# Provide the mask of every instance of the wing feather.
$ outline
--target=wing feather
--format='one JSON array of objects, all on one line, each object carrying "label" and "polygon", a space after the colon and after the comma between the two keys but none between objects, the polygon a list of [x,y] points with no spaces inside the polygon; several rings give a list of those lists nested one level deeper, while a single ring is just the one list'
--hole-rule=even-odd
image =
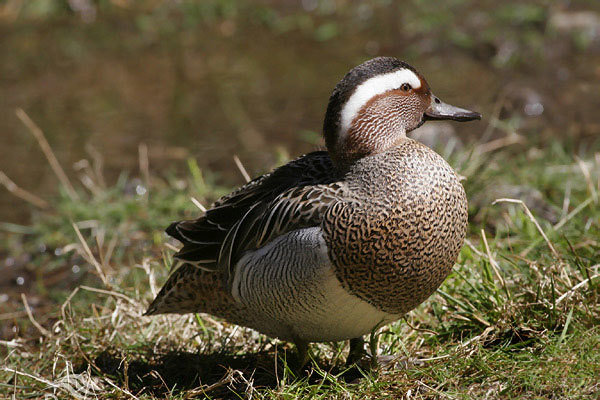
[{"label": "wing feather", "polygon": [[[170,225],[165,232],[184,244],[183,248],[174,256],[183,261],[188,261],[207,269],[223,268],[223,271],[228,271],[230,262],[240,256],[241,253],[252,247],[244,243],[264,244],[273,238],[282,226],[287,226],[286,219],[297,219],[300,215],[286,196],[290,196],[293,191],[299,188],[332,183],[339,180],[328,153],[323,151],[318,151],[303,156],[265,175],[258,177],[235,191],[217,200],[212,207],[196,219],[176,222]],[[268,223],[261,220],[266,216],[271,216],[276,219]],[[253,237],[260,232],[260,238]],[[281,204],[276,200],[281,198]],[[287,215],[293,210],[293,215]]]},{"label": "wing feather", "polygon": [[223,245],[226,250],[221,252],[217,264],[218,268],[224,273],[224,278],[230,284],[233,278],[235,266],[245,252],[257,249],[265,245],[277,237],[291,231],[320,225],[327,210],[337,202],[346,201],[346,188],[343,184],[336,182],[329,184],[321,184],[290,189],[282,194],[265,206],[257,207],[249,210],[225,239]]}]

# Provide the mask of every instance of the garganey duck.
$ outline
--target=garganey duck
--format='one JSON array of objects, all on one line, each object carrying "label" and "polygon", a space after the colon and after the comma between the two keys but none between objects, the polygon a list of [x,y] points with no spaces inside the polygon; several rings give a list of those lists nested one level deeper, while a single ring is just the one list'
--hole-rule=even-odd
[{"label": "garganey duck", "polygon": [[481,114],[442,103],[431,91],[423,76],[406,63],[392,57],[380,57],[368,61],[352,69],[337,85],[331,95],[325,117],[323,131],[328,151],[312,152],[255,179],[221,199],[197,219],[172,223],[165,231],[184,245],[175,257],[183,263],[172,274],[145,314],[207,312],[236,324],[252,328],[267,335],[296,343],[302,365],[306,360],[308,342],[351,340],[351,354],[359,354],[363,347],[362,336],[383,325],[399,319],[426,299],[438,288],[449,273],[463,244],[467,226],[467,202],[464,190],[456,174],[443,158],[426,146],[407,137],[407,133],[429,120],[467,121],[479,119]]}]

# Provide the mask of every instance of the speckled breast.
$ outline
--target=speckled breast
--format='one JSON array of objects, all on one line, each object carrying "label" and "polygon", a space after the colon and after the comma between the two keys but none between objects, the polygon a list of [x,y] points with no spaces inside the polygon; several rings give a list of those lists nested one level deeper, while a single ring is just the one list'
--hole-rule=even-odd
[{"label": "speckled breast", "polygon": [[432,294],[449,274],[463,244],[467,226],[467,203],[464,190],[455,172],[442,157],[424,145],[407,138],[397,146],[383,153],[363,158],[354,165],[348,174],[346,181],[356,201],[337,205],[332,211],[335,216],[327,221],[323,228],[331,259],[336,275],[345,289],[383,311],[394,314],[403,314],[417,306]]}]

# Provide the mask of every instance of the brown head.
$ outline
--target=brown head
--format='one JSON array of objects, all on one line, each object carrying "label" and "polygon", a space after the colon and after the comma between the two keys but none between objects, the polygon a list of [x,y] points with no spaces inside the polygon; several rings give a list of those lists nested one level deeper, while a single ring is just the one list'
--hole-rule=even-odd
[{"label": "brown head", "polygon": [[435,119],[439,120],[444,119],[460,121],[468,121],[482,118],[479,113],[452,106],[441,101],[432,93],[425,79],[411,66],[395,58],[389,57],[379,57],[365,62],[354,68],[337,84],[330,97],[323,128],[327,147],[333,160],[337,166],[343,169],[357,159],[387,150],[427,120]]}]

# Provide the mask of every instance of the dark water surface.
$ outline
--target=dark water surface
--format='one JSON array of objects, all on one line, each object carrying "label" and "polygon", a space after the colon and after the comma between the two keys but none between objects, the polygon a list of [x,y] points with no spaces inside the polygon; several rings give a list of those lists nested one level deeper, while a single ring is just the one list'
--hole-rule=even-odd
[{"label": "dark water surface", "polygon": [[[485,130],[497,100],[502,99],[500,118],[511,118],[521,134],[540,138],[539,142],[561,140],[580,146],[597,146],[600,133],[600,26],[593,27],[600,7],[594,2],[577,4],[573,7],[539,7],[543,15],[524,22],[509,18],[496,22],[493,6],[487,11],[473,9],[468,1],[454,8],[439,10],[441,16],[456,18],[441,27],[427,19],[437,11],[413,12],[414,22],[397,6],[379,6],[377,1],[363,16],[354,9],[329,15],[314,14],[308,27],[303,27],[302,9],[287,3],[280,15],[298,19],[288,31],[237,17],[217,19],[209,24],[199,23],[190,28],[183,23],[168,27],[146,25],[157,22],[124,12],[98,14],[90,24],[73,15],[34,19],[0,20],[0,169],[24,188],[46,199],[57,191],[58,183],[36,142],[14,113],[20,107],[42,128],[57,157],[72,179],[77,179],[72,164],[89,157],[90,146],[103,156],[107,178],[112,181],[122,169],[137,174],[139,143],[148,144],[152,172],[185,169],[185,157],[195,157],[201,167],[220,172],[222,183],[237,184],[242,181],[231,158],[237,153],[252,175],[263,172],[276,162],[278,151],[293,157],[322,145],[319,134],[330,90],[349,68],[375,55],[393,55],[406,60],[421,71],[436,94],[445,101],[484,112],[484,121],[455,127],[464,140],[475,140]],[[27,224],[30,208],[0,187],[0,221]],[[583,28],[569,25],[579,12],[592,17]],[[588,35],[583,45],[578,35]]]}]

